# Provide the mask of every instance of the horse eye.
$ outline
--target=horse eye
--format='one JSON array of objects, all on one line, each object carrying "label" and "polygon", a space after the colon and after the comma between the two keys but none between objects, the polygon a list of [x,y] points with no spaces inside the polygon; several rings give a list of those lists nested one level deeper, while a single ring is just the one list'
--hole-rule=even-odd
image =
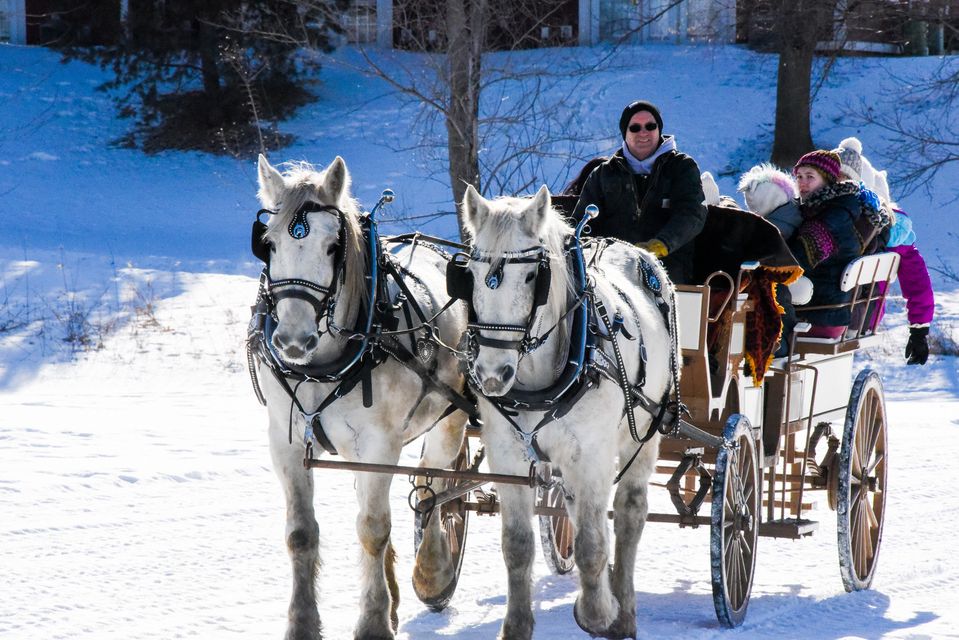
[{"label": "horse eye", "polygon": [[528,273],[525,279],[525,282],[528,283],[532,281],[536,275],[535,272],[531,271],[532,272]]},{"label": "horse eye", "polygon": [[332,255],[336,252],[337,248],[337,245],[333,244],[329,248],[327,252],[327,255]]}]

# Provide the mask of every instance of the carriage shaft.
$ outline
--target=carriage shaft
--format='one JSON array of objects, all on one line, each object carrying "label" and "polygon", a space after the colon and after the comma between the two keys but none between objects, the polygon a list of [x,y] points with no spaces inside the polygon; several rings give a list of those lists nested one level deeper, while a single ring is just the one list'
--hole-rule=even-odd
[{"label": "carriage shaft", "polygon": [[307,469],[322,468],[393,474],[401,474],[413,476],[444,478],[462,481],[494,482],[505,484],[523,485],[531,488],[536,486],[535,476],[524,476],[451,470],[437,468],[357,462],[342,460],[325,460],[309,458],[304,460],[304,465]]}]

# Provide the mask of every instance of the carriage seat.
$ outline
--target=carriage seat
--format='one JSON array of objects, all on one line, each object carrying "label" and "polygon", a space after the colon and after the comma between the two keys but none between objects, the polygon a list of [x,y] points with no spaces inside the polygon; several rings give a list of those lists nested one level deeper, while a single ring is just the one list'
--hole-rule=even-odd
[{"label": "carriage seat", "polygon": [[856,343],[852,348],[858,347],[858,341],[875,333],[875,327],[870,318],[884,302],[888,286],[897,279],[900,256],[894,252],[885,252],[860,257],[850,262],[844,270],[840,280],[840,289],[845,292],[853,291],[852,299],[848,302],[837,305],[825,305],[817,307],[800,307],[797,300],[797,310],[837,308],[848,306],[851,312],[852,322],[847,326],[835,326],[809,325],[803,322],[796,326],[797,340],[797,351],[809,351],[801,346],[815,344],[832,345]]}]

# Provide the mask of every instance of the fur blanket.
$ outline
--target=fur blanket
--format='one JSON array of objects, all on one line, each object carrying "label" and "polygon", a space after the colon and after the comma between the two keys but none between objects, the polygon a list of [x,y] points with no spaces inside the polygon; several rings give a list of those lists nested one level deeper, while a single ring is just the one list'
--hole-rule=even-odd
[{"label": "fur blanket", "polygon": [[802,275],[802,271],[776,227],[757,215],[737,208],[710,206],[706,223],[696,242],[695,267],[697,282],[702,282],[713,271],[724,271],[734,276],[738,273],[741,263],[755,261],[761,263],[741,284],[755,305],[746,317],[745,348],[746,365],[755,385],[759,386],[771,362],[782,331],[781,317],[783,309],[776,300],[776,286],[791,284]]}]

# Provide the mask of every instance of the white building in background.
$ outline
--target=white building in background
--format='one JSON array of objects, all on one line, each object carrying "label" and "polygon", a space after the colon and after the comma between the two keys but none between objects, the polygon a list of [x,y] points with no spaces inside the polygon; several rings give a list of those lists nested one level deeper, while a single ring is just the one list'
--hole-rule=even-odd
[{"label": "white building in background", "polygon": [[0,0],[0,42],[7,42],[17,44],[26,44],[26,15],[25,0]]},{"label": "white building in background", "polygon": [[[686,0],[677,4],[672,0],[571,0],[576,7],[572,24],[559,27],[565,34],[568,28],[570,44],[589,45],[624,39],[629,42],[672,42],[676,43],[699,42],[734,43],[736,38],[736,12],[737,0]],[[393,0],[352,0],[350,7],[342,16],[343,24],[350,42],[370,43],[375,42],[382,48],[393,48]]]},{"label": "white building in background", "polygon": [[687,43],[693,42],[734,43],[736,38],[736,0],[686,0],[678,4],[673,0],[579,0],[580,44],[586,45],[625,40],[632,43],[659,42]]},{"label": "white building in background", "polygon": [[[558,25],[557,32],[549,36],[545,31],[542,38],[553,46],[557,43],[588,45],[623,39],[629,42],[671,42],[680,43],[705,41],[721,43],[735,42],[736,0],[686,0],[674,6],[676,0],[569,0],[570,7],[564,12],[570,24]],[[348,8],[341,16],[341,23],[350,42],[373,43],[385,48],[393,48],[393,0],[352,0]],[[0,42],[27,43],[26,0],[0,0]],[[129,0],[120,0],[121,15],[126,15]]]}]

